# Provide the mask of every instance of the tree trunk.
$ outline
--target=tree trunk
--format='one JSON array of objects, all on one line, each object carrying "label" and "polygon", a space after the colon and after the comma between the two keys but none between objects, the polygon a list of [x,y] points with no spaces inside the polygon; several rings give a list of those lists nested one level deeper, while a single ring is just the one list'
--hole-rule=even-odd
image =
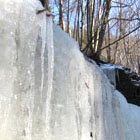
[{"label": "tree trunk", "polygon": [[70,34],[70,18],[69,20],[70,14],[70,1],[68,0],[67,3],[68,8],[67,11],[67,33]]},{"label": "tree trunk", "polygon": [[63,0],[59,0],[59,25],[62,29],[63,31],[64,29],[64,23],[63,10]]},{"label": "tree trunk", "polygon": [[106,4],[104,16],[102,20],[103,22],[102,23],[104,24],[101,25],[101,29],[99,33],[99,41],[97,50],[96,54],[96,58],[99,59],[100,58],[101,50],[104,39],[104,37],[106,29],[106,24],[108,20],[109,14],[111,7],[112,0],[106,0]]},{"label": "tree trunk", "polygon": [[[111,50],[110,45],[107,49],[107,60],[110,64],[111,60]],[[108,22],[108,44],[110,44],[110,26]]]},{"label": "tree trunk", "polygon": [[80,16],[80,0],[78,0],[78,5],[77,10],[78,14],[77,21],[77,26],[76,35],[76,39],[79,43],[79,37],[80,37],[79,33],[79,29],[80,25],[79,26]]},{"label": "tree trunk", "polygon": [[82,0],[81,5],[81,13],[82,11],[81,20],[81,38],[80,49],[81,49],[83,45],[84,35],[84,20],[85,16],[84,5],[84,0]]}]

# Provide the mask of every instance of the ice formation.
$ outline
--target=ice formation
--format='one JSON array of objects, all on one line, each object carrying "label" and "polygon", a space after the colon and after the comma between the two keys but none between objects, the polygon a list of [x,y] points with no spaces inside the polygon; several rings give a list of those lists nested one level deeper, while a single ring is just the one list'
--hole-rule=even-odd
[{"label": "ice formation", "polygon": [[124,97],[112,86],[107,78],[96,64],[92,64],[86,61],[78,48],[78,44],[59,28],[55,25],[52,25],[52,21],[51,17],[46,17],[45,12],[38,15],[36,13],[37,10],[42,8],[38,0],[0,0],[0,84],[0,139],[3,140],[139,140],[140,136],[139,129],[140,131],[140,108],[136,106],[127,103]]},{"label": "ice formation", "polygon": [[101,65],[100,67],[106,75],[110,81],[114,86],[115,88],[116,86],[116,79],[117,71],[115,67],[116,66],[107,65],[109,64],[103,64],[105,65]]}]

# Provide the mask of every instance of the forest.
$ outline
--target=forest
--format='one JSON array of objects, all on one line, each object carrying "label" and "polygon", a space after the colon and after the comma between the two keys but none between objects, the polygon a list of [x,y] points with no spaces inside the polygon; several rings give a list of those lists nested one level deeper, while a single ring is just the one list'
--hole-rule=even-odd
[{"label": "forest", "polygon": [[140,4],[138,0],[50,0],[46,0],[47,6],[50,11],[55,15],[54,22],[59,26],[79,43],[80,49],[85,55],[95,60],[98,59],[114,64],[122,65],[129,68],[138,73],[139,73],[140,49],[139,50],[140,34],[140,29],[139,31],[140,25],[139,21],[140,19]]}]

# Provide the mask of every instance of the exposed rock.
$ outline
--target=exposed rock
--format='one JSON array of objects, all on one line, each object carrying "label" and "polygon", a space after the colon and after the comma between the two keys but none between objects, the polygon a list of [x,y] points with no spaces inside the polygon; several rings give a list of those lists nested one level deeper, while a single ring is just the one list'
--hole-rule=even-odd
[{"label": "exposed rock", "polygon": [[139,105],[140,107],[140,75],[137,74],[129,69],[125,67],[116,65],[108,64],[102,64],[102,62],[99,63],[101,69],[102,69],[107,76],[110,80],[110,81],[116,88],[118,90],[124,95],[129,103],[134,103],[132,104]]},{"label": "exposed rock", "polygon": [[129,69],[128,69],[124,67],[120,68],[122,69],[117,68],[116,70],[118,73],[118,75],[116,77],[116,87],[126,98],[129,103],[134,103],[132,104],[139,105],[140,107],[140,75],[137,74]]}]

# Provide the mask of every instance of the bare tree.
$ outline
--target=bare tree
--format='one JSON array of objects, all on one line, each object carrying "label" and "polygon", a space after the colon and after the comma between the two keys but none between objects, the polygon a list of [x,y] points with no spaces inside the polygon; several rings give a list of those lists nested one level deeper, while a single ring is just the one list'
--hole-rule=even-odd
[{"label": "bare tree", "polygon": [[63,0],[59,0],[59,25],[64,31],[64,23],[63,10]]},{"label": "bare tree", "polygon": [[[79,0],[52,0],[55,5],[54,11],[56,14],[55,20],[61,27],[64,31],[64,27],[66,24],[66,32],[70,34],[71,31],[73,37],[79,42],[81,51],[86,55],[94,59],[99,59],[101,55],[105,55],[100,52],[105,52],[106,61],[129,66],[132,61],[135,68],[136,58],[132,52],[138,50],[138,45],[140,38],[138,35],[140,26],[139,25],[140,19],[139,14],[140,16],[140,3],[136,0]],[[134,36],[135,33],[138,36]],[[58,11],[55,10],[58,9]],[[139,51],[140,54],[140,48]],[[110,13],[111,10],[111,15]]]},{"label": "bare tree", "polygon": [[84,24],[85,18],[85,12],[86,8],[84,8],[84,0],[81,0],[81,36],[80,49],[82,48],[84,39],[86,37],[84,36],[85,28]]},{"label": "bare tree", "polygon": [[105,32],[106,31],[106,27],[108,20],[111,7],[112,0],[106,0],[102,1],[102,0],[97,1],[93,0],[94,1],[87,0],[87,33],[88,43],[84,50],[82,51],[84,52],[88,55],[92,55],[93,58],[99,59],[101,53],[101,49],[103,44]]},{"label": "bare tree", "polygon": [[[111,50],[110,46],[106,49],[107,55],[107,60],[110,64],[111,60]],[[110,31],[110,24],[108,22],[107,26],[108,24],[108,41],[107,41],[109,45],[110,43],[111,38]]]},{"label": "bare tree", "polygon": [[67,3],[67,33],[70,34],[70,1],[68,0]]}]

